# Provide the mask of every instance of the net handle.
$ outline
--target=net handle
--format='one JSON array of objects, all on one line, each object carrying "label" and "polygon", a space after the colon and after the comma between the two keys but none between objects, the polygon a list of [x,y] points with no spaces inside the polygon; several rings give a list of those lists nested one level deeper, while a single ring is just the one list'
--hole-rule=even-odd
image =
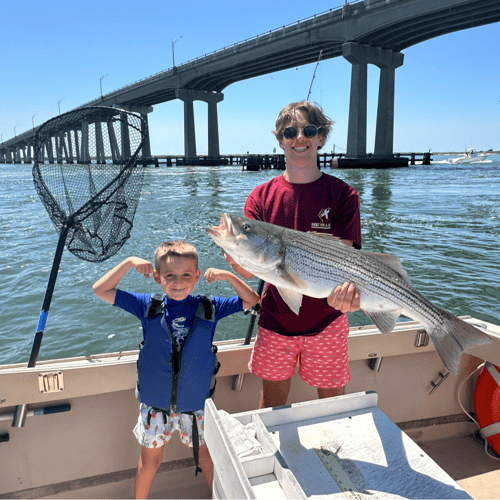
[{"label": "net handle", "polygon": [[[59,239],[54,257],[52,266],[40,314],[29,360],[27,368],[31,368],[35,366],[37,361],[42,340],[46,322],[59,269],[65,243],[70,226],[66,224],[64,224],[59,235]],[[23,427],[25,424],[27,405],[17,405],[12,425],[14,427]]]}]

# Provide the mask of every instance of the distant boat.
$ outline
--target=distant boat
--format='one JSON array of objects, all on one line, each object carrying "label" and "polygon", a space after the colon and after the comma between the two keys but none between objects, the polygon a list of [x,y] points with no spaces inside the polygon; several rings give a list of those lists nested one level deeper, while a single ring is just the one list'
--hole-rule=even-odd
[{"label": "distant boat", "polygon": [[476,163],[484,161],[491,153],[478,153],[474,148],[470,148],[465,151],[464,156],[456,158],[450,159],[449,162],[456,164],[461,163],[459,164],[468,163]]}]

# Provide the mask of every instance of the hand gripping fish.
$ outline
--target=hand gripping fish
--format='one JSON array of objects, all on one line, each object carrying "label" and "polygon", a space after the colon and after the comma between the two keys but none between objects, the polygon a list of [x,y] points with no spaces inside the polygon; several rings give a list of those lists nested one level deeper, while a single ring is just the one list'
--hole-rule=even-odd
[{"label": "hand gripping fish", "polygon": [[222,213],[220,226],[209,226],[207,231],[213,240],[242,267],[256,276],[276,286],[283,299],[294,313],[299,314],[303,295],[319,298],[328,297],[336,287],[346,282],[353,283],[360,294],[361,309],[367,314],[382,333],[389,333],[393,330],[398,318],[402,314],[421,323],[434,343],[437,352],[447,369],[456,374],[462,351],[473,346],[492,342],[486,334],[448,312],[435,306],[418,293],[410,284],[409,278],[396,256],[385,254],[376,254],[344,245],[340,240],[312,233],[306,233],[247,218]]}]

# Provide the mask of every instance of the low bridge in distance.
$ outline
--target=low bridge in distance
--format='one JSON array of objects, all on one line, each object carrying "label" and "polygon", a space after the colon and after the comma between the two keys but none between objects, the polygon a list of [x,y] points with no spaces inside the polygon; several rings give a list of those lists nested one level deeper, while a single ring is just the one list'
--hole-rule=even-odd
[{"label": "low bridge in distance", "polygon": [[[223,90],[230,85],[239,81],[315,62],[320,54],[323,60],[342,56],[352,64],[349,118],[346,157],[352,159],[366,159],[367,95],[367,65],[372,64],[380,68],[380,79],[374,151],[374,158],[393,158],[395,71],[404,61],[403,50],[418,43],[453,32],[500,21],[500,2],[495,0],[365,0],[346,4],[340,7],[219,50],[146,78],[104,95],[81,106],[114,106],[140,113],[146,120],[154,105],[177,99],[184,101],[184,142],[185,156],[196,157],[195,123],[193,101],[198,100],[208,103],[208,157],[220,157],[217,104],[224,99]],[[30,130],[0,144],[0,163],[32,162],[34,130]],[[143,153],[146,158],[151,157],[149,140]]]}]

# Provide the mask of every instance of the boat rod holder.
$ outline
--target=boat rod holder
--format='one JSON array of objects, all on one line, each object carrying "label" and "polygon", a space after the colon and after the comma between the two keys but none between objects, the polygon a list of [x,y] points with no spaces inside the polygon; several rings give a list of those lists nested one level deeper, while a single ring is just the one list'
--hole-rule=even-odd
[{"label": "boat rod holder", "polygon": [[[60,404],[62,405],[49,406],[33,410],[28,410],[26,405],[17,405],[15,412],[16,413],[0,414],[0,421],[13,419],[13,423],[17,419],[22,419],[24,427],[24,422],[27,417],[45,415],[64,412],[71,410],[71,404]],[[13,424],[12,425],[13,427],[17,427]]]},{"label": "boat rod holder", "polygon": [[372,357],[369,361],[369,368],[376,372],[379,372],[383,359],[383,357]]},{"label": "boat rod holder", "polygon": [[440,378],[438,382],[437,383],[432,381],[431,380],[430,384],[433,388],[432,389],[429,393],[429,395],[436,391],[439,387],[450,374],[449,370],[444,376],[442,372],[439,372],[439,376]]},{"label": "boat rod holder", "polygon": [[16,407],[12,422],[12,427],[24,427],[26,419],[28,408],[26,404],[22,404],[24,405],[19,405]]}]

